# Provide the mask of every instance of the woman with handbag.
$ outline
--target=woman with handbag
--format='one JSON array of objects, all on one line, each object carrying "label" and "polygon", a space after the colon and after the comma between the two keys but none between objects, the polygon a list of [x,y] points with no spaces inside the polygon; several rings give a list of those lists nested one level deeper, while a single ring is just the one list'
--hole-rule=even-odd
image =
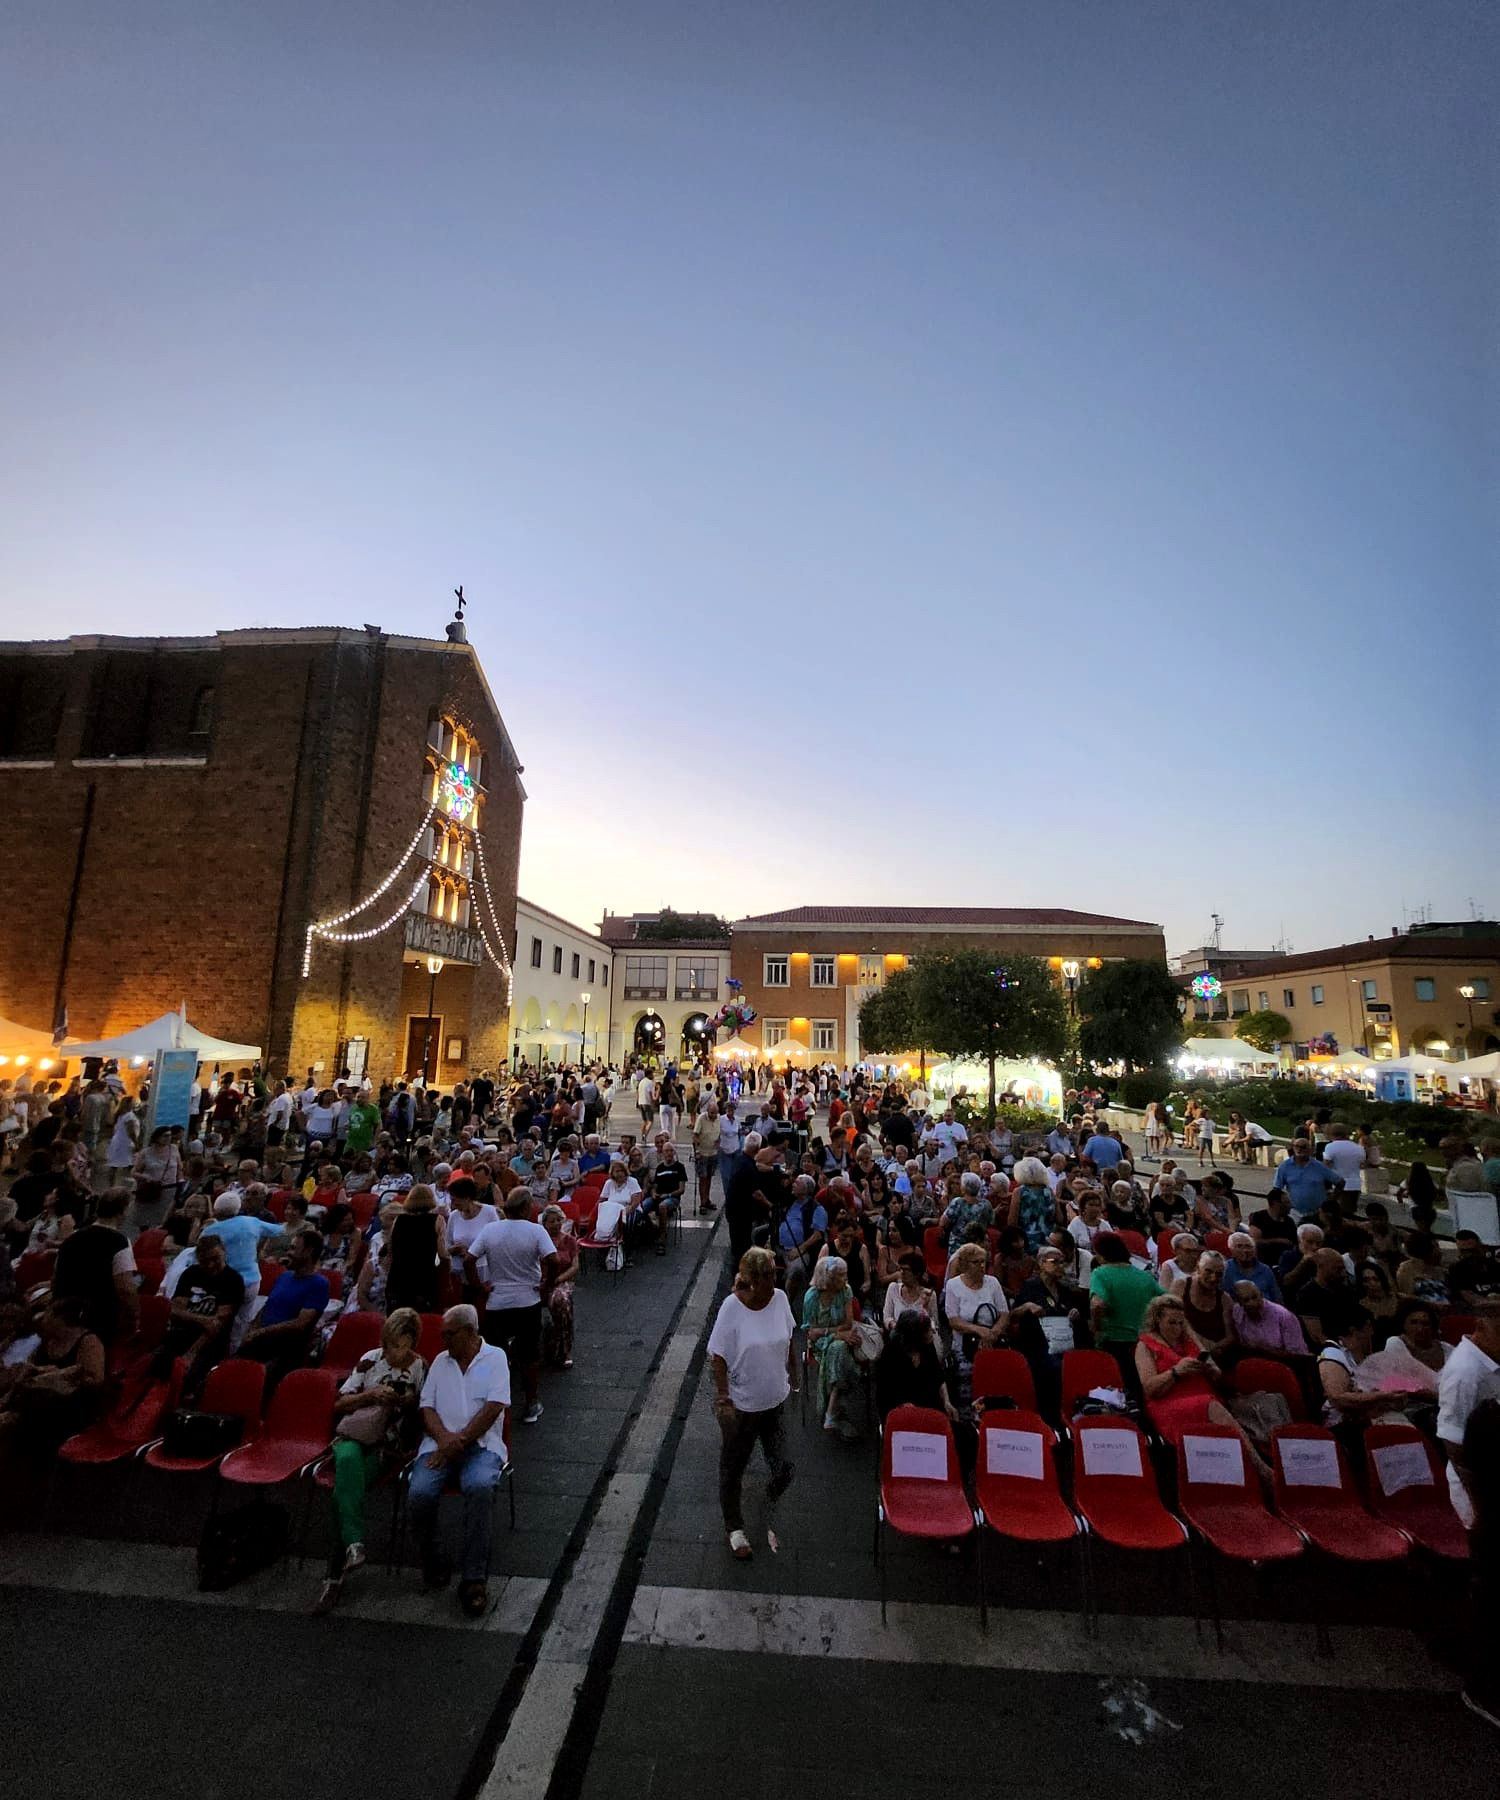
[{"label": "woman with handbag", "polygon": [[131,1242],[143,1232],[161,1227],[174,1202],[183,1177],[180,1152],[172,1141],[170,1127],[159,1127],[152,1132],[148,1143],[133,1157],[134,1193],[126,1213],[125,1230]]},{"label": "woman with handbag", "polygon": [[824,1412],[824,1428],[850,1442],[860,1435],[858,1427],[842,1413],[842,1396],[856,1378],[854,1350],[854,1296],[849,1286],[848,1265],[843,1256],[826,1256],[815,1265],[810,1287],[804,1299],[802,1322],[806,1338],[819,1369],[819,1402]]},{"label": "woman with handbag", "polygon": [[335,1531],[328,1572],[313,1611],[326,1614],[339,1602],[344,1577],[365,1563],[363,1501],[369,1484],[388,1461],[398,1461],[410,1450],[419,1418],[418,1403],[426,1375],[426,1363],[417,1353],[422,1327],[419,1314],[405,1307],[392,1313],[385,1323],[379,1348],[365,1353],[343,1384],[334,1406],[335,1436],[332,1448]]}]

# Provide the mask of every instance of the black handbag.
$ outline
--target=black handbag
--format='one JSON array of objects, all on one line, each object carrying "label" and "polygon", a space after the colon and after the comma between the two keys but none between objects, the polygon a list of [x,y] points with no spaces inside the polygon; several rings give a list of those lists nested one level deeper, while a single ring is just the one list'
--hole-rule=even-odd
[{"label": "black handbag", "polygon": [[243,1438],[244,1420],[240,1415],[211,1413],[181,1407],[168,1416],[163,1433],[162,1454],[167,1457],[191,1461],[208,1460],[222,1455],[235,1448]]}]

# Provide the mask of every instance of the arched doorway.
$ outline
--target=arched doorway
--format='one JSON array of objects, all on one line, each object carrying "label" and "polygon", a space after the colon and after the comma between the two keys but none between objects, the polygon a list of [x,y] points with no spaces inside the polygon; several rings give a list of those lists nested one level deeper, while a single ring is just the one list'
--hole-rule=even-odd
[{"label": "arched doorway", "polygon": [[652,1011],[642,1015],[635,1025],[632,1042],[635,1052],[642,1055],[661,1055],[666,1041],[666,1029],[661,1017]]},{"label": "arched doorway", "polygon": [[715,1035],[709,1024],[707,1014],[697,1011],[683,1021],[681,1033],[681,1053],[685,1061],[695,1062],[710,1056],[712,1043]]}]

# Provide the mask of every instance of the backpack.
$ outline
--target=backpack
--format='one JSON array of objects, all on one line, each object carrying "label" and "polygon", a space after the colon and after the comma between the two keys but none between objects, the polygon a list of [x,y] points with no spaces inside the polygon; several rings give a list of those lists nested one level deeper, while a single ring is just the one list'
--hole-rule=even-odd
[{"label": "backpack", "polygon": [[257,1499],[230,1512],[219,1514],[206,1523],[197,1554],[199,1591],[218,1592],[278,1561],[287,1551],[290,1536],[288,1508]]}]

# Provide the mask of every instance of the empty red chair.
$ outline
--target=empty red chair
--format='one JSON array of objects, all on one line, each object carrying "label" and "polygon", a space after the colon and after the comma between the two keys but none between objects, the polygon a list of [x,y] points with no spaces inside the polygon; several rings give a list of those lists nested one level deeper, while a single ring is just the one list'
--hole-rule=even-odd
[{"label": "empty red chair", "polygon": [[337,1321],[322,1360],[321,1367],[332,1375],[337,1383],[343,1381],[366,1352],[379,1346],[385,1321],[381,1314],[372,1312],[345,1312]]},{"label": "empty red chair", "polygon": [[1160,1551],[1183,1547],[1187,1540],[1186,1528],[1162,1504],[1148,1457],[1145,1435],[1128,1419],[1085,1415],[1075,1420],[1074,1501],[1086,1526],[1106,1542],[1124,1549]]},{"label": "empty red chair", "polygon": [[1453,1508],[1445,1469],[1430,1441],[1408,1424],[1379,1423],[1368,1426],[1364,1440],[1368,1492],[1372,1513],[1401,1532],[1414,1545],[1446,1560],[1466,1560],[1470,1553],[1469,1536]]},{"label": "empty red chair", "polygon": [[1061,1384],[1061,1415],[1065,1422],[1070,1420],[1075,1406],[1094,1388],[1120,1389],[1122,1385],[1121,1367],[1110,1353],[1095,1349],[1076,1349],[1064,1353],[1062,1361]]},{"label": "empty red chair", "polygon": [[229,1452],[219,1467],[222,1479],[243,1485],[266,1486],[286,1481],[310,1468],[328,1450],[333,1424],[333,1407],[337,1384],[329,1370],[317,1368],[291,1370],[277,1385],[266,1420],[252,1440]]},{"label": "empty red chair", "polygon": [[974,1489],[982,1523],[1002,1537],[1031,1545],[1077,1542],[1082,1522],[1062,1498],[1054,1459],[1055,1433],[1033,1410],[992,1412],[981,1423]]},{"label": "empty red chair", "polygon": [[1466,1336],[1472,1332],[1477,1322],[1475,1316],[1451,1312],[1442,1317],[1440,1328],[1440,1333],[1443,1341],[1455,1346]]},{"label": "empty red chair", "polygon": [[[1293,1528],[1267,1510],[1258,1480],[1249,1466],[1242,1437],[1233,1427],[1206,1423],[1185,1430],[1178,1444],[1178,1510],[1188,1527],[1221,1556],[1256,1567],[1287,1560],[1303,1553],[1304,1541]],[[1222,1627],[1215,1584],[1210,1580],[1216,1633],[1222,1646]]]},{"label": "empty red chair", "polygon": [[1302,1389],[1292,1370],[1273,1358],[1251,1356],[1241,1359],[1234,1366],[1230,1376],[1238,1394],[1266,1392],[1279,1394],[1286,1399],[1292,1422],[1307,1423],[1307,1409]]},{"label": "empty red chair", "polygon": [[1038,1410],[1032,1369],[1021,1352],[1006,1348],[986,1348],[978,1351],[973,1360],[971,1393],[975,1402],[992,1398],[1010,1399],[1019,1408],[1033,1414]]},{"label": "empty red chair", "polygon": [[926,1271],[937,1285],[940,1291],[947,1277],[948,1255],[946,1244],[946,1235],[941,1226],[929,1226],[923,1232],[923,1254]]},{"label": "empty red chair", "polygon": [[[260,1425],[264,1399],[265,1367],[261,1363],[241,1358],[233,1358],[219,1364],[208,1374],[196,1409],[205,1413],[236,1414],[244,1421],[244,1441],[252,1440]],[[167,1457],[159,1440],[146,1450],[145,1461],[149,1467],[171,1473],[197,1472],[213,1467],[222,1459],[218,1454],[202,1458]]]},{"label": "empty red chair", "polygon": [[57,1258],[56,1250],[30,1251],[22,1255],[15,1266],[15,1275],[18,1291],[24,1294],[34,1287],[51,1282]]},{"label": "empty red chair", "polygon": [[[880,1489],[876,1516],[875,1556],[881,1572],[882,1621],[886,1615],[886,1562],[883,1538],[887,1527],[901,1535],[939,1541],[966,1538],[976,1527],[977,1519],[965,1495],[952,1431],[946,1414],[935,1409],[899,1405],[887,1415],[882,1436]],[[981,1580],[981,1620],[986,1617]]]},{"label": "empty red chair", "polygon": [[1274,1428],[1272,1437],[1275,1504],[1278,1513],[1313,1546],[1337,1560],[1364,1563],[1398,1561],[1408,1553],[1408,1540],[1395,1528],[1369,1516],[1353,1489],[1342,1450],[1331,1432],[1316,1424],[1293,1424]]},{"label": "empty red chair", "polygon": [[169,1382],[152,1384],[145,1392],[137,1388],[122,1398],[95,1424],[65,1441],[57,1452],[60,1462],[77,1466],[103,1466],[135,1455],[159,1436],[163,1415],[177,1405],[183,1376],[183,1364],[180,1358],[174,1364]]}]

